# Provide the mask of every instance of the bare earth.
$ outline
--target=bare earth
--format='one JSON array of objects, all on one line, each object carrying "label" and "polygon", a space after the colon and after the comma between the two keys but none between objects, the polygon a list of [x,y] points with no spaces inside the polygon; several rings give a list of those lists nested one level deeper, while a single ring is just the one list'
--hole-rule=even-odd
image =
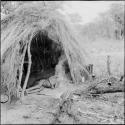
[{"label": "bare earth", "polygon": [[[51,124],[54,118],[54,114],[57,110],[57,108],[59,104],[60,95],[67,89],[72,90],[77,88],[76,86],[70,85],[68,86],[61,86],[61,88],[58,88],[54,90],[48,89],[46,89],[40,92],[41,95],[35,95],[37,94],[30,95],[25,97],[22,103],[18,103],[15,105],[11,105],[11,106],[7,104],[5,105],[1,105],[1,124]],[[70,116],[65,113],[62,113],[59,118],[59,123],[63,123],[80,124],[80,123],[85,124],[93,123],[98,124],[102,123],[109,124],[115,123],[113,124],[123,124],[124,122],[124,93],[115,93],[113,94],[106,94],[102,95],[99,97],[84,97],[80,98],[78,97],[73,103],[70,110],[71,114],[75,117]]]},{"label": "bare earth", "polygon": [[[38,94],[40,95],[34,94],[25,97],[22,103],[19,103],[19,102],[15,105],[1,104],[1,124],[37,124],[52,123],[52,122],[54,118],[54,114],[56,111],[59,104],[61,94],[65,91],[68,90],[72,91],[73,90],[80,87],[81,86],[77,86],[69,84],[63,84],[65,85],[61,85],[59,88],[53,89],[45,89]],[[106,124],[123,124],[124,122],[124,94],[122,91],[121,93],[117,93],[105,94],[101,95],[98,97],[84,97],[80,98],[76,96],[77,100],[73,101],[70,111],[72,115],[70,117],[69,115],[65,113],[61,113],[59,117],[59,121],[56,123],[71,123],[78,124],[76,123],[89,124],[89,123],[96,124],[101,124],[99,123]],[[117,44],[118,41],[113,42],[108,42],[96,41],[98,42],[93,42],[90,48],[90,44],[85,46],[89,46],[88,52],[91,54],[93,64],[95,65],[94,70],[95,74],[99,75],[103,75],[102,76],[106,74],[106,57],[107,55],[111,55],[111,70],[113,75],[117,75],[118,76],[124,73],[124,42],[122,41],[118,43]]]}]

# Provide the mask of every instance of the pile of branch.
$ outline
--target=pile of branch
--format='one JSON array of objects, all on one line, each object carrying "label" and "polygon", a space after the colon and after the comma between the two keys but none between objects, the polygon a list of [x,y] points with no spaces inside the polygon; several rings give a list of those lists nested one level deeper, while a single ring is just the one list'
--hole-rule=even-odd
[{"label": "pile of branch", "polygon": [[124,83],[120,81],[116,80],[117,81],[110,81],[110,79],[107,79],[103,80],[96,84],[89,86],[87,91],[92,94],[98,94],[109,93],[120,92],[124,92]]},{"label": "pile of branch", "polygon": [[91,83],[88,83],[88,85],[84,90],[84,85],[82,88],[82,86],[78,89],[77,89],[72,92],[74,96],[75,95],[79,97],[84,96],[85,98],[87,94],[88,95],[92,97],[93,95],[93,97],[98,96],[102,94],[109,93],[124,92],[124,81],[121,81],[114,77],[110,77],[102,80],[96,80]]},{"label": "pile of branch", "polygon": [[73,105],[75,100],[74,95],[80,96],[84,96],[88,95],[92,97],[105,93],[120,92],[124,92],[124,86],[123,82],[120,81],[113,77],[109,77],[109,78],[101,80],[101,81],[96,83],[90,84],[87,88],[83,90],[81,86],[80,89],[75,90],[71,91],[68,91],[64,93],[61,95],[61,99],[57,110],[55,114],[54,113],[54,118],[51,123],[51,124],[60,123],[61,123],[60,118],[62,113],[64,113],[74,120],[75,121],[79,121],[79,119],[76,114],[73,113],[71,107],[72,109],[72,105]]}]

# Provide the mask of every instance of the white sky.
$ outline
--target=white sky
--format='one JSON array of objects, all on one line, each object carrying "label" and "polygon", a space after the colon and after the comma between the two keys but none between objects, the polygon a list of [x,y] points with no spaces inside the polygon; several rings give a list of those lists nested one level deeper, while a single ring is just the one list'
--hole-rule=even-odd
[{"label": "white sky", "polygon": [[77,13],[81,16],[83,20],[82,24],[85,24],[89,22],[94,20],[99,14],[100,13],[105,11],[109,9],[110,5],[115,2],[120,2],[118,1],[65,1],[64,8],[64,12],[62,13],[66,14]]}]

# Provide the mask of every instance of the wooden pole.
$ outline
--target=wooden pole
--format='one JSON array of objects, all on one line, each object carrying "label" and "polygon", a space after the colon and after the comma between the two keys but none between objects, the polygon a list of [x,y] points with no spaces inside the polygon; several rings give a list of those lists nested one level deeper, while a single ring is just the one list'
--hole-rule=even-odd
[{"label": "wooden pole", "polygon": [[25,55],[27,48],[27,44],[24,49],[23,59],[22,60],[20,70],[20,74],[18,87],[18,91],[19,93],[19,89],[21,88],[20,84],[21,85],[22,76],[23,72],[23,67],[25,56]]},{"label": "wooden pole", "polygon": [[109,77],[111,75],[111,71],[110,67],[111,61],[109,54],[107,57],[107,72]]},{"label": "wooden pole", "polygon": [[31,66],[32,63],[30,49],[30,42],[29,42],[28,46],[27,50],[28,48],[28,59],[29,61],[28,65],[28,69],[25,81],[23,87],[23,89],[21,95],[21,101],[23,99],[25,90],[26,90],[27,84],[29,78]]},{"label": "wooden pole", "polygon": [[46,5],[45,1],[44,0],[43,2],[44,8]]}]

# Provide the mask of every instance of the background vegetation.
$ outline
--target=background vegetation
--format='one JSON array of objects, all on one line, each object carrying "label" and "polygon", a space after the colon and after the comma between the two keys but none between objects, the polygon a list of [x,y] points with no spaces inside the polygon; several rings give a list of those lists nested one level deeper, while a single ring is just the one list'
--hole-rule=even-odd
[{"label": "background vegetation", "polygon": [[[76,27],[76,31],[78,32],[82,39],[81,43],[81,47],[82,45],[84,50],[85,47],[91,57],[91,61],[90,62],[94,64],[94,72],[99,75],[102,74],[102,75],[106,74],[106,59],[107,55],[110,55],[111,57],[111,67],[112,73],[119,75],[123,74],[124,72],[124,25],[125,25],[124,20],[124,9],[125,5],[123,3],[119,2],[116,3],[114,2],[107,11],[104,12],[99,15],[96,19],[85,25],[83,25],[79,22],[82,22],[82,17],[77,13],[67,14],[66,16],[69,21]],[[17,8],[21,5],[25,3],[32,2],[30,1],[2,1],[1,4],[1,12],[3,15],[7,15],[11,13]],[[62,9],[63,11],[63,6],[65,3],[65,1],[40,1],[38,2],[44,6],[47,6],[51,8],[52,9]],[[35,0],[34,3],[36,2]]]},{"label": "background vegetation", "polygon": [[[70,14],[68,16],[70,20],[73,24],[76,24],[78,29],[79,29],[80,34],[84,37],[88,38],[89,39],[95,39],[99,37],[113,39],[119,40],[124,38],[124,4],[118,3],[113,3],[110,8],[110,9],[105,12],[100,14],[100,16],[92,22],[87,24],[88,25],[81,25],[77,23],[81,21],[81,17],[76,13]],[[1,11],[2,13],[7,15],[7,14],[11,13],[17,8],[21,5],[25,3],[32,2],[30,1],[2,1],[1,4]],[[45,6],[48,6],[52,8],[53,9],[62,9],[64,2],[62,1],[43,1],[39,1],[41,5],[42,3],[44,7]],[[35,4],[35,1],[34,2]]]},{"label": "background vegetation", "polygon": [[88,38],[95,39],[99,37],[111,39],[119,40],[124,38],[124,5],[119,3],[120,4],[114,4],[116,3],[112,4],[109,10],[105,12],[100,14],[99,19],[98,17],[95,21],[90,23],[82,28],[81,33],[84,37],[87,36]]}]

